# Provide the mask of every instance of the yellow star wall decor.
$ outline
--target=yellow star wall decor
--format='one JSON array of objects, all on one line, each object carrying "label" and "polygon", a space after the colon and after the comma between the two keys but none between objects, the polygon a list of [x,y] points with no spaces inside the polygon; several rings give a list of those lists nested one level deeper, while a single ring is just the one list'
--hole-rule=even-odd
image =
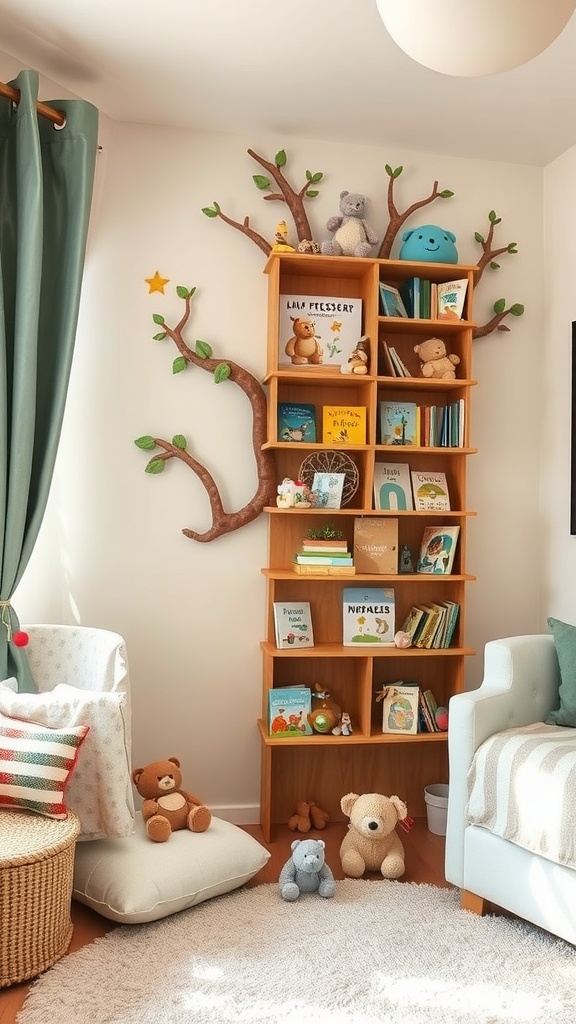
[{"label": "yellow star wall decor", "polygon": [[164,294],[164,288],[169,283],[169,279],[165,279],[161,277],[158,271],[156,271],[153,277],[145,279],[146,282],[149,286],[149,293],[158,292]]}]

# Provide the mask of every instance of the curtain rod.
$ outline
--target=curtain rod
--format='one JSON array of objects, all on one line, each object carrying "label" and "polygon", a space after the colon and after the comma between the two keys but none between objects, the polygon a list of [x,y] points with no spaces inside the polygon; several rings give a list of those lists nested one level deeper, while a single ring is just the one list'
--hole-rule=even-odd
[{"label": "curtain rod", "polygon": [[[66,118],[63,113],[41,102],[37,102],[37,110],[40,115],[45,117],[59,127],[63,126],[66,122]],[[20,97],[20,91],[12,87],[0,82],[0,95],[12,100],[14,103],[18,104]]]}]

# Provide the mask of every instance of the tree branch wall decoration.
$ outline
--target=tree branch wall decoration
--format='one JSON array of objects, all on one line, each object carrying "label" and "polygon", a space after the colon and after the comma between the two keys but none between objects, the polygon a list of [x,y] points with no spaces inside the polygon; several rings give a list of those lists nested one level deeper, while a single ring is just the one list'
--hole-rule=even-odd
[{"label": "tree branch wall decoration", "polygon": [[180,354],[173,360],[172,373],[180,373],[193,365],[213,374],[215,384],[234,383],[246,394],[251,406],[253,421],[252,440],[257,469],[257,488],[250,501],[236,512],[226,512],[217,484],[211,473],[189,452],[187,438],[182,434],[176,434],[171,441],[150,435],[141,436],[133,442],[141,450],[154,453],[145,468],[145,472],[155,475],[163,472],[168,462],[175,459],[187,466],[201,481],[208,496],[212,517],[211,528],[203,533],[185,527],[182,532],[186,537],[201,542],[208,542],[242,527],[258,517],[265,506],[274,503],[276,492],[276,473],[274,456],[271,451],[263,451],[262,446],[266,440],[267,405],[264,391],[258,380],[247,369],[232,361],[215,358],[210,344],[197,340],[194,349],[190,348],[183,335],[191,314],[191,300],[196,290],[178,286],[175,292],[184,302],[184,313],[175,327],[170,327],[161,314],[153,314],[153,322],[162,329],[153,338],[158,342],[170,337]]},{"label": "tree branch wall decoration", "polygon": [[[305,200],[315,198],[319,191],[313,187],[324,178],[323,172],[305,172],[305,182],[299,189],[295,189],[285,176],[284,169],[287,163],[287,154],[282,148],[271,162],[253,150],[248,148],[247,153],[271,176],[253,175],[253,180],[257,188],[268,193],[262,197],[269,201],[281,201],[288,205],[300,244],[314,240],[309,221],[305,209]],[[439,183],[435,180],[428,196],[414,202],[402,212],[397,207],[395,197],[395,183],[404,170],[402,166],[393,168],[387,163],[384,169],[388,177],[387,198],[388,222],[378,254],[379,258],[388,259],[397,236],[404,224],[414,213],[439,199],[445,200],[455,196],[450,189],[439,189]],[[504,254],[513,255],[518,253],[516,242],[510,242],[503,246],[492,248],[494,240],[494,230],[502,221],[493,210],[488,213],[489,230],[486,238],[479,232],[474,232],[474,239],[482,247],[482,255],[479,261],[475,282],[476,287],[487,269],[496,270],[501,266],[494,258]],[[525,310],[524,305],[519,303],[508,304],[503,297],[494,302],[493,309],[494,315],[486,323],[475,328],[473,334],[475,338],[483,337],[495,331],[508,332],[510,328],[502,322],[509,316],[521,316]],[[241,223],[224,214],[215,200],[212,205],[201,210],[208,218],[218,218],[247,236],[268,256],[272,250],[272,243],[251,228],[248,215]],[[278,191],[274,190],[270,178],[274,181]]]}]

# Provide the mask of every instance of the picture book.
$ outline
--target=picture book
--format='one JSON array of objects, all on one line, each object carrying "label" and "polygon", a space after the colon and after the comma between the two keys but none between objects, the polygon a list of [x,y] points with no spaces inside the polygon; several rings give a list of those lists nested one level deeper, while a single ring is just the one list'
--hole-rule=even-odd
[{"label": "picture book", "polygon": [[323,406],[323,412],[322,443],[335,445],[358,444],[362,445],[366,443],[366,407],[360,406],[331,406]]},{"label": "picture book", "polygon": [[383,688],[384,695],[382,700],[383,710],[383,716],[382,729],[383,733],[397,733],[414,734],[418,732],[419,714],[419,685],[399,681],[388,685]]},{"label": "picture book", "polygon": [[429,471],[425,472],[412,470],[411,472],[414,507],[415,511],[450,511],[450,498],[445,472]]},{"label": "picture book", "polygon": [[343,592],[343,646],[393,645],[395,613],[394,590],[387,588],[374,588],[344,587]]},{"label": "picture book", "polygon": [[380,292],[380,298],[382,311],[384,316],[401,317],[407,317],[408,314],[399,290],[395,287],[386,283],[380,282],[379,288]]},{"label": "picture book", "polygon": [[424,573],[451,574],[460,528],[457,524],[449,526],[426,527],[423,533],[417,567],[417,573]]},{"label": "picture book", "polygon": [[448,282],[437,283],[437,318],[440,320],[452,320],[462,318],[468,281],[464,278]]},{"label": "picture book", "polygon": [[374,508],[381,510],[406,511],[413,511],[413,505],[410,469],[408,463],[393,463],[375,462],[374,467]]},{"label": "picture book", "polygon": [[314,405],[306,403],[302,404],[279,402],[277,408],[277,440],[284,442],[304,442],[315,443],[317,439],[316,430],[316,415]]},{"label": "picture book", "polygon": [[345,481],[345,473],[316,472],[313,477],[312,492],[312,497],[313,507],[329,509],[339,509],[341,505],[343,490]]},{"label": "picture book", "polygon": [[276,645],[277,649],[300,649],[314,646],[313,631],[310,606],[310,602],[274,602],[273,607]]},{"label": "picture book", "polygon": [[359,517],[354,519],[354,545],[353,554],[354,564],[358,573],[376,574],[385,575],[398,573],[398,519],[385,517]]},{"label": "picture book", "polygon": [[362,300],[358,298],[348,298],[339,296],[295,295],[281,294],[279,298],[279,338],[278,361],[279,369],[291,368],[297,370],[334,369],[340,372],[340,367],[346,365],[351,354],[356,347],[362,335]]},{"label": "picture book", "polygon": [[380,443],[384,445],[407,446],[415,446],[419,444],[419,420],[417,403],[412,402],[390,401],[381,401],[379,405],[380,419]]},{"label": "picture book", "polygon": [[400,288],[400,292],[406,308],[408,317],[419,319],[422,315],[420,304],[420,293],[421,285],[420,278],[416,277],[412,277],[403,282]]},{"label": "picture book", "polygon": [[309,688],[298,686],[290,686],[270,689],[268,693],[268,734],[272,736],[291,738],[300,737],[304,735],[312,735],[312,729],[307,718],[311,711],[311,692]]}]

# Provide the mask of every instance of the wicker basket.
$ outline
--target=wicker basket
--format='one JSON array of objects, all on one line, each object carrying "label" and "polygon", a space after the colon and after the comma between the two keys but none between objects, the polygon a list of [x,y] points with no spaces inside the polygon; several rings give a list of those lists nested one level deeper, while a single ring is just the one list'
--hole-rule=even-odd
[{"label": "wicker basket", "polygon": [[79,819],[71,812],[65,820],[55,820],[29,812],[0,809],[0,987],[11,985],[34,977],[54,964],[68,950],[73,930],[70,914],[75,846],[80,827]]}]

